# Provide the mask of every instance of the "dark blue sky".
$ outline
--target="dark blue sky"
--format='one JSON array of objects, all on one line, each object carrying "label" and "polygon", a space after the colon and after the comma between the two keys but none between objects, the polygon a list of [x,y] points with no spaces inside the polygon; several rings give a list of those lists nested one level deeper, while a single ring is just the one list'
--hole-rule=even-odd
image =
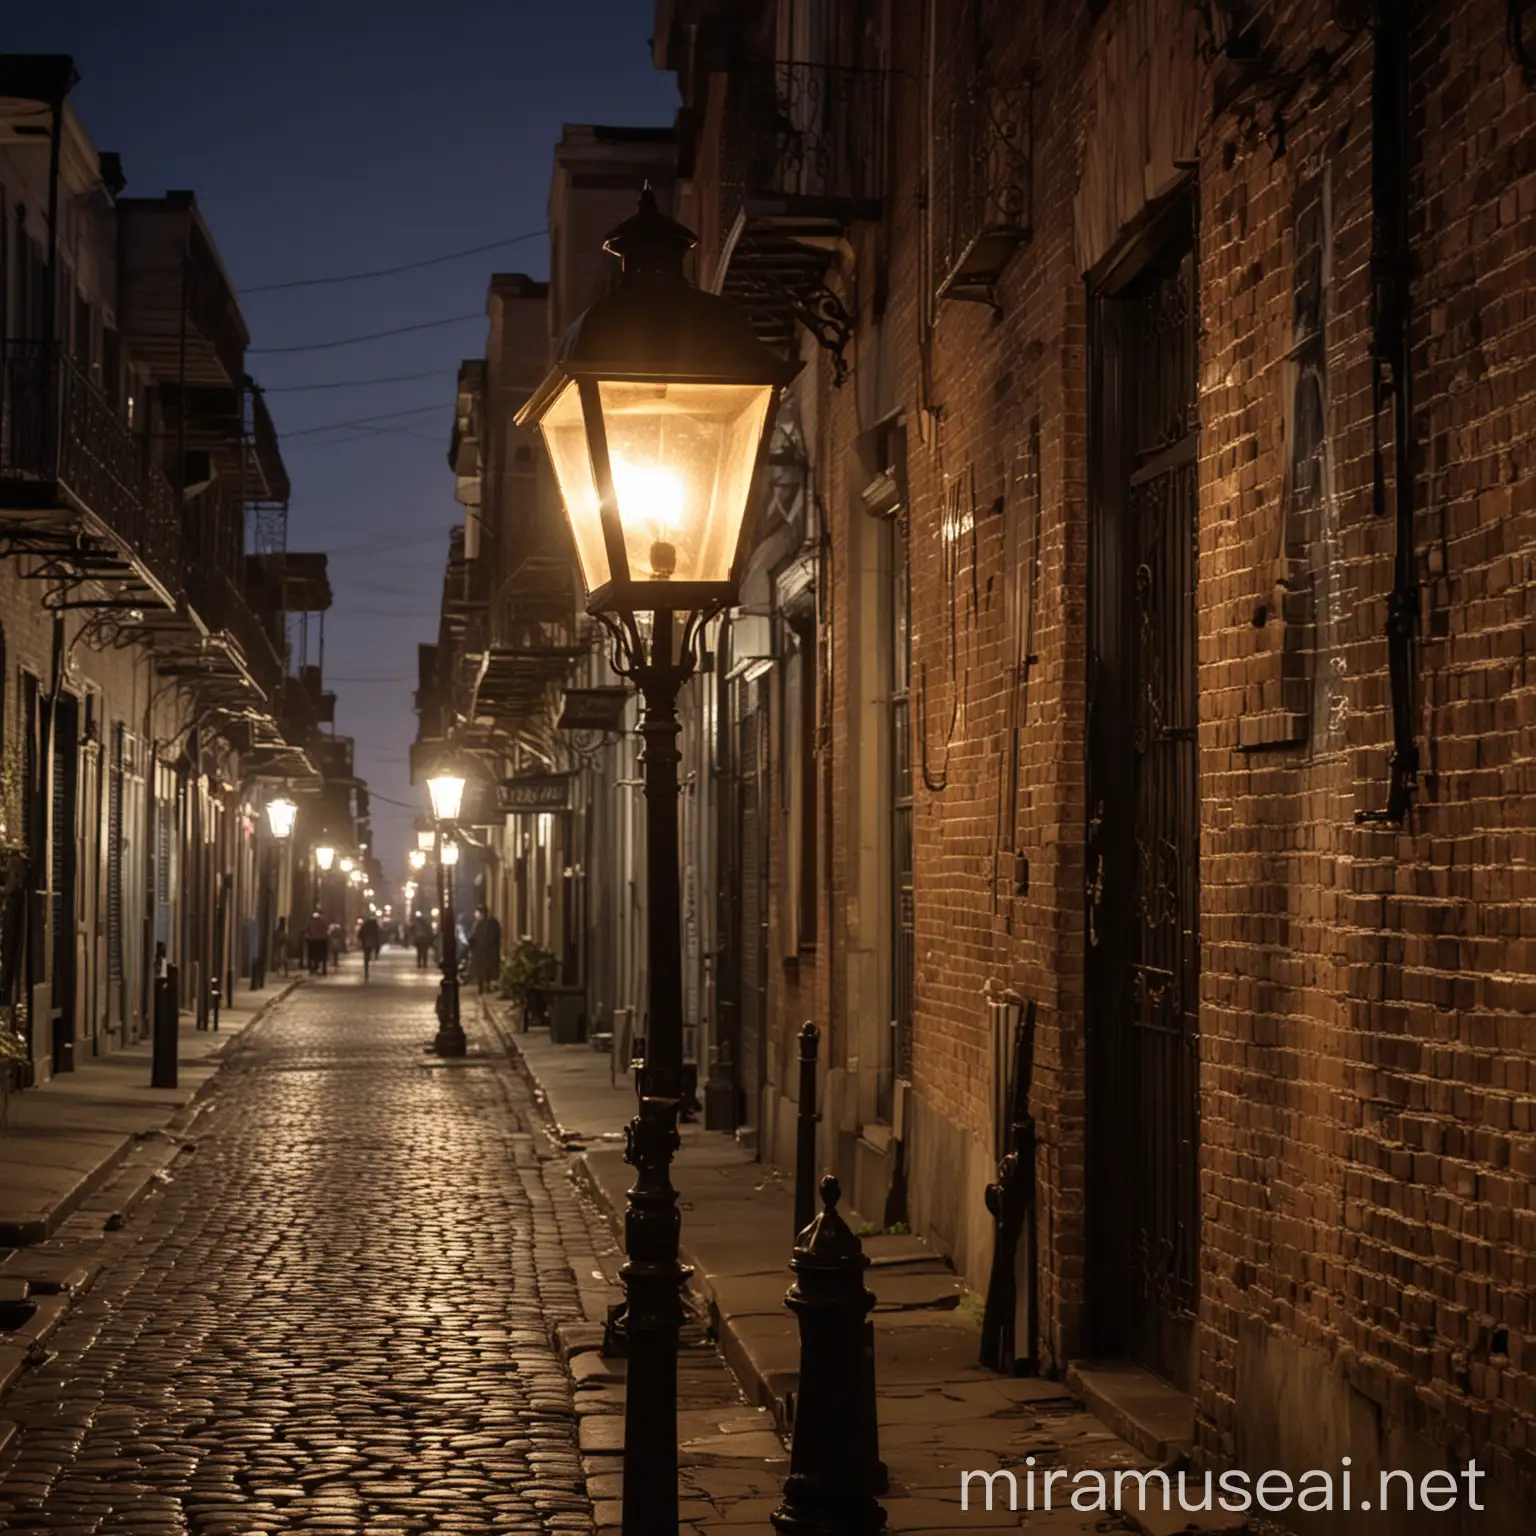
[{"label": "dark blue sky", "polygon": [[[387,279],[241,295],[253,349],[248,368],[267,390],[293,483],[289,547],[329,549],[336,606],[326,620],[325,674],[339,695],[337,731],[357,738],[358,768],[378,796],[415,804],[407,773],[417,642],[434,639],[447,531],[461,516],[445,460],[458,360],[483,353],[485,292],[493,269],[547,275],[546,203],[554,146],[564,122],[669,124],[676,104],[672,78],[650,67],[652,0],[306,0],[264,0],[254,5],[163,0],[135,6],[92,0],[49,0],[45,6],[10,7],[0,35],[5,50],[72,53],[82,81],[71,99],[96,147],[121,152],[131,196],[191,188],[238,288],[397,266],[536,230],[539,237],[486,254]],[[375,840],[392,877],[401,866],[411,812],[374,800]],[[297,346],[470,313],[477,319],[359,345],[268,355],[254,349]],[[292,390],[289,386],[432,372],[434,376],[364,388]],[[305,432],[322,424],[423,408],[365,431]]]}]

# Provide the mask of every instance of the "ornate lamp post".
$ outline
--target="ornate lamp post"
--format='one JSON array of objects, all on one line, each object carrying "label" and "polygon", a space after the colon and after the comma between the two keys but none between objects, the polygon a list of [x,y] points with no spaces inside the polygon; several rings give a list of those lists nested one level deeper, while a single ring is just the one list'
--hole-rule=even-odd
[{"label": "ornate lamp post", "polygon": [[269,968],[273,968],[272,946],[276,921],[285,911],[291,899],[291,868],[286,862],[298,811],[297,805],[283,793],[268,801],[265,809],[271,838],[275,847],[273,856],[264,862],[260,900],[261,941],[258,960],[260,975],[259,985],[264,986]]},{"label": "ornate lamp post", "polygon": [[325,877],[333,868],[336,857],[336,850],[333,845],[322,843],[313,848],[314,876],[313,909],[324,913],[324,899]]},{"label": "ornate lamp post", "polygon": [[456,937],[449,870],[458,861],[458,847],[449,835],[460,813],[466,778],[451,759],[444,759],[427,780],[435,823],[441,897],[440,933],[441,937],[442,969],[438,1007],[439,1025],[433,1048],[437,1055],[447,1057],[464,1057],[467,1052],[467,1041],[461,1024]]},{"label": "ornate lamp post", "polygon": [[540,427],[558,481],[586,589],[587,607],[614,637],[613,666],[641,692],[646,825],[649,1016],[643,1089],[626,1156],[637,1171],[626,1218],[627,1377],[622,1528],[627,1536],[677,1531],[677,1344],[682,1315],[677,1196],[670,1179],[683,1077],[678,802],[677,694],[694,667],[703,626],[738,596],[745,517],[781,390],[799,370],[760,342],[745,314],[728,300],[691,287],[682,266],[694,235],[660,212],[648,188],[635,215],[612,232],[606,246],[622,263],[622,281],[570,328],[551,372],[516,419]]}]

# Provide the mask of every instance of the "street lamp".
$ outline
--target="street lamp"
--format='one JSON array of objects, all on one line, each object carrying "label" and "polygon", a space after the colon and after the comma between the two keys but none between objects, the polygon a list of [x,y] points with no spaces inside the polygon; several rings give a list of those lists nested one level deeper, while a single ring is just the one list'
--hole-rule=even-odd
[{"label": "street lamp", "polygon": [[349,856],[344,856],[340,859],[339,866],[341,872],[350,876],[353,872],[355,868],[355,860]]},{"label": "street lamp", "polygon": [[439,824],[456,822],[459,817],[466,780],[452,765],[445,765],[431,775],[427,782],[434,818]]},{"label": "street lamp", "polygon": [[591,612],[610,629],[617,666],[641,693],[646,816],[649,1013],[642,1091],[627,1156],[637,1172],[626,1219],[625,1316],[628,1350],[622,1519],[625,1536],[676,1532],[678,1516],[676,1356],[682,1314],[677,1193],[669,1181],[683,1080],[678,799],[677,694],[695,665],[702,631],[709,619],[737,600],[750,495],[768,443],[779,394],[799,369],[764,346],[744,312],[726,299],[690,287],[682,263],[696,237],[661,212],[647,187],[636,214],[612,232],[605,247],[623,263],[620,282],[569,329],[552,370],[516,417],[518,426],[538,425],[556,473]]},{"label": "street lamp", "polygon": [[275,840],[282,841],[291,837],[297,814],[297,805],[285,796],[280,795],[267,802],[266,811],[271,835]]},{"label": "street lamp", "polygon": [[408,857],[409,864],[412,869],[418,871],[424,868],[428,856],[424,850],[418,848],[410,850]]},{"label": "street lamp", "polygon": [[426,829],[418,828],[416,833],[418,850],[425,855],[433,852],[436,844],[436,833],[434,829]]},{"label": "street lamp", "polygon": [[327,845],[319,845],[314,850],[315,862],[321,872],[329,872],[333,866],[336,857],[334,847]]},{"label": "street lamp", "polygon": [[443,758],[426,780],[435,823],[440,886],[442,974],[438,1004],[439,1028],[432,1049],[442,1057],[464,1057],[467,1053],[467,1042],[460,1018],[457,947],[452,898],[452,883],[447,870],[458,862],[458,846],[449,835],[460,813],[466,780],[453,758]]}]

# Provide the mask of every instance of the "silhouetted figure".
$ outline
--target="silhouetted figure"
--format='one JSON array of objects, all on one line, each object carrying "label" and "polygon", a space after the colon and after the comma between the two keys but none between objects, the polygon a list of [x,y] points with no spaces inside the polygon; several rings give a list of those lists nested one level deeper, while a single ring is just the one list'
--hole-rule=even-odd
[{"label": "silhouetted figure", "polygon": [[380,948],[380,927],[376,917],[370,915],[363,918],[359,926],[359,943],[362,954],[365,983],[368,979],[372,960]]},{"label": "silhouetted figure", "polygon": [[489,914],[487,907],[482,904],[476,908],[476,919],[469,938],[468,947],[471,972],[479,994],[483,995],[498,983],[501,963],[501,928],[498,919]]},{"label": "silhouetted figure", "polygon": [[307,922],[305,932],[308,967],[310,974],[326,974],[328,968],[329,936],[328,927],[320,912],[316,910]]}]

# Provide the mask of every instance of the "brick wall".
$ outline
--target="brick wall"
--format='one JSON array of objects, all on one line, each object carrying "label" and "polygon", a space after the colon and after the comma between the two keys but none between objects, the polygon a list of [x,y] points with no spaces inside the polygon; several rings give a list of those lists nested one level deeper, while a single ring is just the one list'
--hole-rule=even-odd
[{"label": "brick wall", "polygon": [[[982,6],[996,72],[1033,66],[1033,233],[997,284],[997,309],[946,301],[929,324],[933,284],[924,226],[926,6],[899,0],[891,7],[893,190],[879,225],[856,226],[837,283],[857,321],[849,383],[835,390],[824,359],[801,387],[814,400],[813,473],[829,517],[823,649],[824,896],[815,965],[769,975],[780,1050],[806,1015],[828,1021],[839,1066],[857,1037],[849,934],[874,920],[858,883],[857,635],[855,442],[888,412],[905,413],[912,569],[917,948],[910,1218],[984,1285],[990,1243],[979,1205],[992,1150],[993,1050],[987,985],[1036,1000],[1043,1341],[1053,1368],[1093,1344],[1086,1288],[1085,761],[1090,453],[1087,266],[1113,248],[1137,213],[1126,186],[1153,194],[1187,171],[1196,198],[1199,320],[1200,1293],[1195,1392],[1201,1455],[1256,1464],[1480,1454],[1507,1488],[1532,1472],[1536,1107],[1530,1018],[1536,1014],[1536,598],[1532,289],[1536,256],[1536,97],[1509,47],[1502,0],[1418,7],[1410,44],[1414,569],[1422,590],[1412,712],[1424,772],[1404,826],[1355,823],[1385,803],[1392,729],[1385,629],[1395,550],[1390,402],[1373,437],[1371,230],[1373,36],[1326,0],[1273,9],[1259,33],[1262,66],[1243,72],[1213,56],[1192,68],[1187,8],[1124,0],[1104,8]],[[1115,137],[1121,93],[1197,92],[1141,143]],[[1026,690],[1013,672],[1026,593],[1033,614]],[[1377,438],[1386,513],[1377,513]]]}]

